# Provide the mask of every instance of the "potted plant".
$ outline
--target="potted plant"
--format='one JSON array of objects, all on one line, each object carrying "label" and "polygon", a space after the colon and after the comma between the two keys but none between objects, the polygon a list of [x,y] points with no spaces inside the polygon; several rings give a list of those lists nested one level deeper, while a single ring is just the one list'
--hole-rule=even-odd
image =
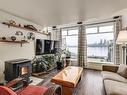
[{"label": "potted plant", "polygon": [[60,70],[64,67],[64,63],[65,55],[65,50],[59,49],[55,55],[56,57],[57,69]]},{"label": "potted plant", "polygon": [[70,65],[71,52],[67,49],[66,50],[66,67]]},{"label": "potted plant", "polygon": [[70,59],[71,57],[71,53],[67,48],[65,54],[66,52],[66,59]]},{"label": "potted plant", "polygon": [[32,61],[32,72],[34,73],[38,73],[42,72],[47,71],[48,68],[46,64],[48,63],[41,58],[37,58],[35,57]]}]

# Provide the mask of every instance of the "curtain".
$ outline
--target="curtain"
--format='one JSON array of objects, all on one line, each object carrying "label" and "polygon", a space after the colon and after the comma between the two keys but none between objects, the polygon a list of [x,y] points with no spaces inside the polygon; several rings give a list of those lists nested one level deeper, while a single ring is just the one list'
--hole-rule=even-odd
[{"label": "curtain", "polygon": [[87,42],[86,37],[85,26],[81,25],[79,25],[78,39],[78,65],[85,68],[85,67],[87,63]]},{"label": "curtain", "polygon": [[116,16],[118,17],[114,17],[115,23],[115,28],[114,41],[114,63],[116,64],[120,64],[121,63],[120,50],[121,50],[120,46],[116,44],[116,41],[120,30],[121,32],[122,28],[122,17],[120,16]]},{"label": "curtain", "polygon": [[58,48],[60,49],[62,46],[62,33],[61,29],[57,29],[58,40],[59,42]]}]

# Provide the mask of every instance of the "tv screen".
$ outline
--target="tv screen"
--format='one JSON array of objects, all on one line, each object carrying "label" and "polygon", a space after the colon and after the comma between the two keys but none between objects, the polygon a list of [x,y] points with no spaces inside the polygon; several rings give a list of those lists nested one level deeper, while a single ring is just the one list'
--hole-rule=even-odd
[{"label": "tv screen", "polygon": [[59,43],[58,41],[54,41],[53,46],[53,53],[56,53],[58,51],[58,47]]},{"label": "tv screen", "polygon": [[40,55],[44,53],[44,40],[40,39],[36,39],[36,55]]},{"label": "tv screen", "polygon": [[49,54],[53,54],[57,52],[58,46],[58,41],[49,40],[37,39],[36,40],[36,55]]},{"label": "tv screen", "polygon": [[44,53],[46,54],[50,54],[51,52],[51,45],[52,47],[51,42],[52,44],[51,40],[45,40],[44,43]]}]

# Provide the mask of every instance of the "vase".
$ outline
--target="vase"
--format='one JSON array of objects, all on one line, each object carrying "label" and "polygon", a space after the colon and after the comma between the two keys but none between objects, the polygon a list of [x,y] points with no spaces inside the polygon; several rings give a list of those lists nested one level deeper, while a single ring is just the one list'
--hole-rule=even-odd
[{"label": "vase", "polygon": [[57,70],[60,70],[64,67],[63,62],[58,61],[56,62],[57,64]]}]

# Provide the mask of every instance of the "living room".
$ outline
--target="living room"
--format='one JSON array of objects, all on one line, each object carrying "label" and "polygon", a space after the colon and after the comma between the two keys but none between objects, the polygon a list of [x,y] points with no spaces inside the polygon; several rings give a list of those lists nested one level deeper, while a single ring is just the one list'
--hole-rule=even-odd
[{"label": "living room", "polygon": [[53,1],[49,0],[46,1],[42,0],[34,1],[36,0],[21,0],[23,1],[14,0],[12,1],[4,0],[0,2],[0,67],[0,95],[127,95],[127,90],[126,92],[127,84],[127,54],[126,50],[127,36],[127,9],[126,5],[127,1],[123,0],[119,1],[120,0],[97,0],[93,1],[87,0],[69,0],[71,1],[63,0],[57,0]]}]

